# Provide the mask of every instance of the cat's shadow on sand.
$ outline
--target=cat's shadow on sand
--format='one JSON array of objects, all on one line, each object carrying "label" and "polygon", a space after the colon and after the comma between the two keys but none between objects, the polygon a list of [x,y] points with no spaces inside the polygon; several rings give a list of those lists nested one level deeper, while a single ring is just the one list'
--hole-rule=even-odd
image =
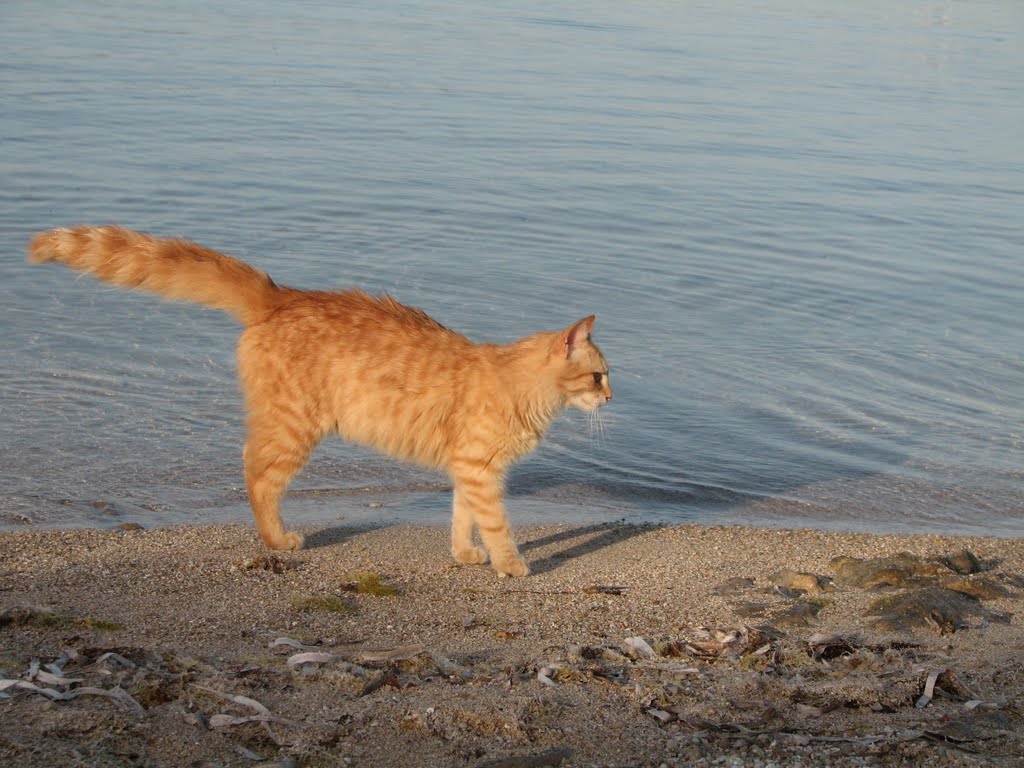
[{"label": "cat's shadow on sand", "polygon": [[[522,540],[519,547],[529,563],[531,574],[537,575],[554,571],[569,560],[596,552],[649,531],[652,527],[610,523],[601,523],[578,526],[539,537]],[[384,523],[364,526],[355,525],[326,528],[309,533],[305,540],[305,549],[313,549],[340,545],[366,532],[390,527],[395,524]],[[539,559],[530,559],[529,552],[543,548],[548,551]],[[555,545],[562,545],[554,551],[549,551]]]},{"label": "cat's shadow on sand", "polygon": [[[529,563],[531,574],[538,575],[556,570],[566,561],[593,553],[650,531],[652,527],[610,523],[599,523],[574,527],[567,530],[523,541],[519,547]],[[547,553],[539,559],[531,559],[528,554],[533,550],[550,547],[552,545],[564,545],[556,551]]]},{"label": "cat's shadow on sand", "polygon": [[340,545],[362,534],[372,531],[391,527],[393,523],[378,523],[376,524],[337,526],[322,529],[306,534],[303,549],[315,549]]}]

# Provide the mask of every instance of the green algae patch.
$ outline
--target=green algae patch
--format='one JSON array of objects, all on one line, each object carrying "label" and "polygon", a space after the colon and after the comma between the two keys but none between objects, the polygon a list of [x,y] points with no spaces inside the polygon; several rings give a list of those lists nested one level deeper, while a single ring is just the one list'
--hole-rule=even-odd
[{"label": "green algae patch", "polygon": [[0,613],[0,629],[10,627],[50,629],[68,629],[110,631],[120,631],[125,628],[121,625],[110,621],[88,617],[79,617],[45,608],[26,608],[20,607],[5,610]]},{"label": "green algae patch", "polygon": [[315,595],[296,598],[294,602],[294,607],[301,611],[347,614],[355,612],[356,608],[350,603],[335,595]]},{"label": "green algae patch", "polygon": [[356,593],[377,596],[396,596],[400,594],[398,589],[382,582],[380,575],[374,572],[357,572],[352,575],[353,582],[350,589]]}]

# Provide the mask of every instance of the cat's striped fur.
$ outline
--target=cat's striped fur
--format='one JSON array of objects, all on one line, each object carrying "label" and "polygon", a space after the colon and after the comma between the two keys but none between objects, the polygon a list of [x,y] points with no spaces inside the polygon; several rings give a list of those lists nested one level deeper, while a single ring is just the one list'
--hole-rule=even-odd
[{"label": "cat's striped fur", "polygon": [[[277,550],[302,547],[302,536],[284,529],[278,505],[285,489],[322,437],[331,432],[399,458],[446,471],[454,483],[452,552],[463,563],[491,562],[498,574],[520,576],[529,572],[511,536],[503,499],[505,473],[512,463],[535,448],[557,412],[568,405],[592,412],[611,399],[607,362],[590,338],[593,315],[560,331],[538,333],[508,345],[478,344],[386,296],[377,298],[361,291],[305,291],[279,286],[264,272],[231,257],[184,240],[159,239],[114,226],[59,229],[37,235],[29,245],[32,262],[58,261],[118,286],[148,290],[170,299],[189,300],[229,312],[245,325],[238,346],[239,371],[247,409],[247,438],[244,450],[245,478],[259,533],[268,546]],[[487,552],[474,544],[474,526],[478,529]]]}]

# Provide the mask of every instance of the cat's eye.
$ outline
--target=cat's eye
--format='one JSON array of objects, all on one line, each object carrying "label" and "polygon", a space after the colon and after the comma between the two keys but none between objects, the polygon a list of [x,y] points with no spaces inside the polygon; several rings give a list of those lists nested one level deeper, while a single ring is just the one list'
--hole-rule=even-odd
[{"label": "cat's eye", "polygon": [[600,372],[594,372],[593,377],[595,385],[599,386],[601,385],[604,374]]}]

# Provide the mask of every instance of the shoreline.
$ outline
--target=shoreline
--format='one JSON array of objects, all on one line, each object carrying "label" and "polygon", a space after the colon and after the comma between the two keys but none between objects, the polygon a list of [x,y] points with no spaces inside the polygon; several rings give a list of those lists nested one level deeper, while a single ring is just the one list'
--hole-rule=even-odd
[{"label": "shoreline", "polygon": [[[546,765],[583,766],[782,765],[1015,765],[1024,747],[1024,633],[1017,596],[1024,593],[1024,539],[769,529],[740,526],[596,524],[516,527],[516,535],[534,576],[499,580],[489,567],[458,567],[449,559],[447,527],[402,524],[303,526],[308,548],[294,553],[272,553],[261,546],[251,525],[191,525],[143,530],[52,529],[0,533],[0,678],[14,682],[0,689],[0,758],[5,764],[160,765]],[[833,558],[890,559],[904,551],[917,563],[905,584],[858,586]],[[899,600],[923,592],[957,596],[913,627],[868,612],[882,600],[906,618],[918,609]],[[917,707],[933,675],[930,700]],[[966,549],[974,560],[954,560]]]},{"label": "shoreline", "polygon": [[[755,531],[788,531],[876,537],[938,538],[1007,541],[1024,540],[1024,532],[977,531],[952,527],[938,533],[924,533],[908,524],[884,530],[878,525],[831,524],[826,526],[810,524],[803,517],[775,512],[766,515],[763,509],[749,516],[722,516],[714,512],[696,513],[682,519],[632,510],[601,513],[584,512],[583,507],[549,500],[524,504],[523,499],[515,499],[516,507],[510,515],[513,529],[520,530],[563,527],[626,526],[642,528],[731,528]],[[303,501],[324,494],[320,489],[290,492],[284,517],[287,529],[313,533],[337,528],[366,529],[399,526],[448,529],[450,525],[450,486],[439,503],[429,503],[430,510],[412,513],[408,510],[422,505],[422,497],[409,502],[404,493],[382,493],[366,494],[368,501],[340,509],[340,513],[326,516],[303,507]],[[252,513],[247,501],[242,500],[232,513],[207,515],[199,519],[187,518],[168,522],[117,514],[112,505],[108,505],[111,516],[108,520],[92,519],[79,522],[38,520],[13,513],[0,520],[0,536],[33,532],[146,530],[151,531],[181,528],[253,527]],[[96,509],[104,510],[104,503],[95,501]]]}]

